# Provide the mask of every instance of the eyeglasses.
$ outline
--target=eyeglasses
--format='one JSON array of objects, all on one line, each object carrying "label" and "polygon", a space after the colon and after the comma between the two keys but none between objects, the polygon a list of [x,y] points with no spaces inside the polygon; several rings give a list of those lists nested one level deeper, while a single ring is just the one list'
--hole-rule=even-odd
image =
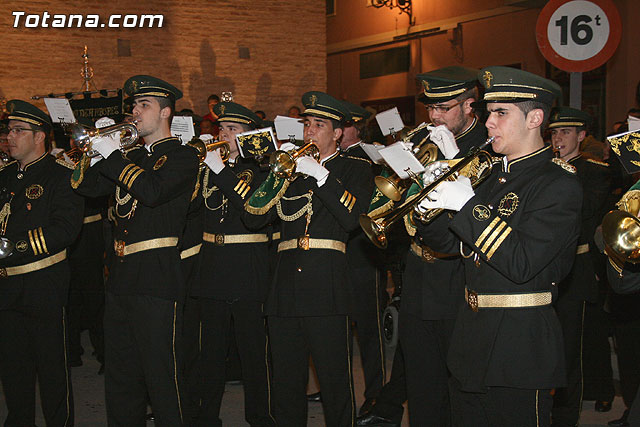
[{"label": "eyeglasses", "polygon": [[452,105],[447,106],[445,105],[431,105],[433,104],[426,105],[427,110],[431,112],[434,111],[439,112],[437,113],[443,114],[448,112],[453,108],[459,105],[465,101],[460,101]]},{"label": "eyeglasses", "polygon": [[15,127],[11,128],[7,128],[8,132],[8,134],[15,133],[16,135],[20,135],[23,131],[37,132],[37,130],[28,128],[18,127]]}]

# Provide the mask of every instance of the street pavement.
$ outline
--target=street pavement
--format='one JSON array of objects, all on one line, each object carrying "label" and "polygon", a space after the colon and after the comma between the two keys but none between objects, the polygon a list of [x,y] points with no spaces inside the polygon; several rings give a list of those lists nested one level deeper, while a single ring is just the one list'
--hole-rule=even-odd
[{"label": "street pavement", "polygon": [[[75,427],[97,427],[106,426],[106,419],[104,399],[104,377],[97,374],[99,367],[98,363],[93,357],[85,355],[83,359],[84,363],[82,367],[72,368],[72,377],[75,407]],[[225,426],[235,427],[248,426],[244,419],[243,396],[242,386],[227,384],[221,410],[221,418]],[[610,412],[600,413],[594,411],[594,401],[583,401],[583,409],[580,427],[596,427],[607,426],[607,422],[620,417],[624,409],[621,398],[617,396]],[[357,408],[364,402],[363,394],[364,388],[362,371],[357,343],[354,347],[354,359],[353,366]],[[309,403],[308,420],[308,427],[317,427],[324,426],[324,419],[321,403]],[[0,424],[4,422],[7,414],[4,397],[0,389]],[[45,426],[41,413],[38,398],[36,412],[36,424],[41,427]],[[387,349],[387,373],[391,371],[391,359],[393,355],[393,349]],[[86,351],[91,349],[86,331],[83,335],[83,344]],[[409,427],[406,407],[402,427]],[[315,392],[317,387],[312,378],[309,388],[309,392]],[[614,357],[614,377],[617,378],[617,368]],[[148,426],[152,427],[154,423],[148,421]]]}]

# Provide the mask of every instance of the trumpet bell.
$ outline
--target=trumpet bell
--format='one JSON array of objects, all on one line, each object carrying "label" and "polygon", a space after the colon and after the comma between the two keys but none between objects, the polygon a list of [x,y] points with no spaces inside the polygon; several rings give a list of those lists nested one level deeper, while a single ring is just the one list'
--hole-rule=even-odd
[{"label": "trumpet bell", "polygon": [[230,155],[230,149],[228,141],[222,141],[210,143],[206,143],[199,138],[195,137],[190,141],[186,145],[190,146],[196,150],[199,161],[203,163],[207,155],[207,152],[213,151],[220,148],[220,155],[224,163],[229,159]]},{"label": "trumpet bell", "polygon": [[608,251],[612,251],[615,256],[624,261],[636,264],[640,262],[640,220],[635,216],[628,212],[620,210],[613,210],[605,215],[603,219],[602,226],[603,238]]},{"label": "trumpet bell", "polygon": [[295,173],[296,163],[295,159],[289,152],[279,150],[271,153],[269,162],[272,170],[275,175],[281,178],[289,178]]},{"label": "trumpet bell", "polygon": [[377,222],[376,223],[376,219],[371,217],[366,214],[361,214],[359,218],[359,222],[361,227],[367,236],[378,248],[382,249],[386,249],[388,245],[388,241],[385,230],[386,230],[386,226]]},{"label": "trumpet bell", "polygon": [[0,237],[0,259],[4,259],[12,254],[15,247],[14,243],[12,241],[5,237]]},{"label": "trumpet bell", "polygon": [[138,131],[136,127],[133,123],[122,123],[102,128],[94,128],[86,127],[77,123],[68,126],[66,130],[68,135],[73,139],[78,147],[90,157],[95,157],[100,156],[98,152],[92,149],[92,140],[98,137],[106,136],[117,133],[119,137],[120,145],[119,149],[126,149],[135,145],[138,139]]},{"label": "trumpet bell", "polygon": [[376,186],[384,196],[395,202],[400,200],[404,191],[406,189],[406,185],[404,185],[404,181],[395,174],[392,177],[376,176],[374,180]]},{"label": "trumpet bell", "polygon": [[277,177],[291,179],[296,175],[296,159],[303,155],[309,155],[317,161],[320,159],[320,154],[318,146],[312,142],[310,142],[297,149],[289,151],[278,150],[270,154],[269,164],[272,171]]}]

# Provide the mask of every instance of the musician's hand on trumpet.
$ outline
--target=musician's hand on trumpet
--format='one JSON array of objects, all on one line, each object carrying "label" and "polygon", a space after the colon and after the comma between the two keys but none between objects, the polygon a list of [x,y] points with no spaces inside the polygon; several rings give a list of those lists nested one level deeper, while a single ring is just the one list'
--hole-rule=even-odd
[{"label": "musician's hand on trumpet", "polygon": [[297,165],[295,170],[300,173],[305,175],[310,176],[316,179],[318,187],[320,187],[325,183],[327,178],[329,174],[329,170],[320,164],[317,160],[310,156],[306,155],[304,156],[300,156],[296,161]]},{"label": "musician's hand on trumpet", "polygon": [[444,209],[448,210],[459,211],[475,194],[469,178],[465,176],[460,176],[454,181],[445,181],[441,183],[431,192],[415,207],[422,214],[431,209]]},{"label": "musician's hand on trumpet", "polygon": [[[116,133],[110,133],[110,134],[90,138],[91,148],[100,154],[101,158],[92,159],[91,166],[102,158],[106,158],[114,151],[118,150],[120,147],[120,136]],[[106,117],[102,117],[95,122],[96,129],[106,128],[106,127],[115,125],[115,121],[113,119]]]}]

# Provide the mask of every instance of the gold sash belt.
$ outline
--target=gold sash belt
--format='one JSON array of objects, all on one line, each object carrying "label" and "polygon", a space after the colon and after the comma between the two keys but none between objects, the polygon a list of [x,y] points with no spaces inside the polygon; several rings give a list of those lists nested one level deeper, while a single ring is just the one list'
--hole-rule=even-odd
[{"label": "gold sash belt", "polygon": [[0,268],[0,278],[28,273],[46,268],[62,261],[66,259],[66,248],[60,252],[56,254],[40,260],[30,263],[19,266]]},{"label": "gold sash belt", "polygon": [[522,308],[551,305],[552,300],[552,296],[551,292],[541,292],[522,294],[478,294],[465,288],[465,297],[466,301],[473,311],[477,312],[479,308]]},{"label": "gold sash belt", "polygon": [[193,247],[181,251],[180,256],[181,259],[185,259],[195,255],[199,253],[202,245],[202,243],[199,244]]},{"label": "gold sash belt", "polygon": [[100,213],[98,214],[93,215],[85,217],[84,216],[83,223],[83,224],[87,224],[99,221],[102,219],[102,215]]},{"label": "gold sash belt", "polygon": [[270,241],[267,234],[239,234],[231,235],[203,232],[203,240],[210,243],[213,243],[220,246],[227,244],[256,243],[262,243]]},{"label": "gold sash belt", "polygon": [[437,252],[425,245],[420,245],[413,240],[410,247],[411,251],[417,256],[421,258],[424,262],[433,263],[437,259],[446,259],[455,258],[459,256],[458,254],[449,254]]},{"label": "gold sash belt", "polygon": [[588,243],[585,244],[579,245],[578,244],[576,251],[576,255],[585,254],[583,253],[588,253],[590,248]]},{"label": "gold sash belt", "polygon": [[114,241],[114,249],[117,256],[122,257],[133,254],[138,252],[161,248],[176,246],[178,242],[178,237],[166,237],[164,238],[159,238],[142,241],[131,244],[127,244],[123,241],[119,240]]},{"label": "gold sash belt", "polygon": [[280,252],[297,248],[302,250],[317,249],[326,249],[335,250],[346,254],[346,245],[344,242],[328,239],[323,239],[311,238],[308,236],[301,236],[301,238],[284,241],[278,244],[277,252]]}]

